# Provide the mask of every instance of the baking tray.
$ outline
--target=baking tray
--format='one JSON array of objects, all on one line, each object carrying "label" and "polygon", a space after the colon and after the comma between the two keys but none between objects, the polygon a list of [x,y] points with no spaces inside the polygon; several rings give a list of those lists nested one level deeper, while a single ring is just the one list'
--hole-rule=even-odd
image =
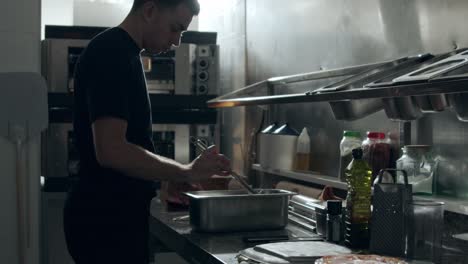
[{"label": "baking tray", "polygon": [[189,198],[190,206],[189,205],[190,223],[194,230],[204,232],[222,232],[245,231],[276,229],[284,228],[287,224],[288,220],[288,205],[290,197],[296,193],[284,190],[276,189],[262,189],[262,194],[250,194],[244,190],[226,190],[204,191],[189,192],[185,193]]}]

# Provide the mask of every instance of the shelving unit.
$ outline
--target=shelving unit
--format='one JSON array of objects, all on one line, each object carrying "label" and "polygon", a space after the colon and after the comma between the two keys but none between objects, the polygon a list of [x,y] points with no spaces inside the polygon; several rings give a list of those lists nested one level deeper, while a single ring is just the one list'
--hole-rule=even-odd
[{"label": "shelving unit", "polygon": [[[273,169],[266,169],[262,167],[258,164],[254,164],[252,168],[257,171],[276,175],[291,179],[297,180],[305,182],[317,184],[325,186],[325,185],[329,186],[346,191],[347,187],[346,183],[340,181],[335,177],[327,176],[312,172],[305,173]],[[440,196],[415,195],[413,199],[433,200],[431,201],[443,202],[445,211],[456,213],[464,215],[468,215],[468,200],[464,200],[459,198],[446,197]]]},{"label": "shelving unit", "polygon": [[[216,109],[209,108],[206,102],[216,96],[212,95],[179,95],[157,94],[150,94],[149,96],[152,108],[152,120],[154,124],[215,124],[217,120],[217,113]],[[51,123],[63,123],[72,122],[73,102],[73,95],[66,93],[48,93],[49,115],[49,119]]]},{"label": "shelving unit", "polygon": [[216,98],[208,102],[208,106],[215,108],[231,107],[251,105],[286,104],[287,103],[322,102],[338,101],[377,98],[382,98],[427,95],[436,94],[462,93],[468,91],[468,79],[461,79],[459,80],[440,82],[405,85],[392,86],[377,88],[360,88],[344,91],[340,91],[315,94],[309,92],[305,93],[301,93],[281,95],[259,96],[224,98]]},{"label": "shelving unit", "polygon": [[[250,85],[227,94],[218,97],[208,101],[208,106],[214,108],[222,108],[253,105],[264,105],[297,103],[316,102],[327,102],[357,100],[364,99],[402,97],[440,94],[463,93],[468,93],[468,75],[450,80],[432,82],[395,85],[376,88],[361,88],[357,87],[349,90],[339,91],[329,91],[320,93],[314,92],[314,87],[308,92],[277,95],[272,94],[275,88],[286,88],[291,87],[300,82],[314,81],[323,79],[347,76],[359,73],[378,65],[379,63],[322,71],[270,78],[266,80]],[[314,172],[299,172],[275,169],[262,168],[259,164],[254,164],[251,168],[257,171],[309,183],[317,184],[323,186],[327,185],[342,190],[346,191],[347,187],[346,183],[340,181],[335,177],[324,175]],[[444,202],[446,211],[466,215],[468,215],[468,200],[463,199],[437,196],[426,196],[416,195],[415,198]]]},{"label": "shelving unit", "polygon": [[[315,87],[311,87],[310,92],[276,95],[270,93],[276,88],[280,88],[291,87],[298,83],[302,83],[326,79],[354,75],[363,72],[386,62],[354,66],[337,69],[270,78],[266,80],[253,84],[213,99],[208,102],[209,107],[220,108],[253,105],[262,105],[313,102],[321,102],[342,101],[363,99],[414,96],[440,94],[461,93],[468,92],[468,76],[464,76],[440,81],[405,84],[371,88],[362,88],[358,87],[348,90],[323,91],[320,93],[315,93]],[[261,90],[265,90],[264,95],[256,95]]]}]

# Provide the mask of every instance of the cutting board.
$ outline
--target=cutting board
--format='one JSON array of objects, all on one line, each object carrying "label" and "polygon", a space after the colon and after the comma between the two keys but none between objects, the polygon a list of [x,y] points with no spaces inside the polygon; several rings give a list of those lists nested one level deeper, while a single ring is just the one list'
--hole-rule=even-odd
[{"label": "cutting board", "polygon": [[350,254],[351,250],[345,247],[330,243],[318,241],[296,241],[292,242],[283,242],[264,244],[253,247],[256,251],[280,258],[288,261],[292,263],[296,263],[312,261],[326,255],[330,256],[331,255]]}]

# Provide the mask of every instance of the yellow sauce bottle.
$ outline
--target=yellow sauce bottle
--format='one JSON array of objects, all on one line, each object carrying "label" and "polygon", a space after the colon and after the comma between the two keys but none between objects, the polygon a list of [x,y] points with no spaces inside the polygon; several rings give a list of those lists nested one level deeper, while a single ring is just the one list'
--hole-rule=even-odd
[{"label": "yellow sauce bottle", "polygon": [[369,244],[369,222],[371,215],[371,190],[372,170],[365,160],[362,159],[363,153],[362,148],[352,149],[353,159],[347,168],[345,172],[348,185],[348,191],[346,199],[345,232],[345,244],[352,248],[368,248]]}]

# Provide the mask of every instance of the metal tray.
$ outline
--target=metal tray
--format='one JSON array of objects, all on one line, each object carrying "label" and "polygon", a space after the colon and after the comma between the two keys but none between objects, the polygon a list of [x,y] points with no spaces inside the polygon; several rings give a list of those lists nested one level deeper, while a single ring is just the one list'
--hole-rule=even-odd
[{"label": "metal tray", "polygon": [[[407,67],[415,64],[421,59],[417,56],[413,57],[405,57],[401,58],[381,64],[369,70],[332,84],[318,89],[312,92],[317,94],[322,93],[350,90],[358,88],[362,88],[367,84],[385,77],[391,74],[402,67]],[[364,99],[340,101],[331,101],[330,105],[336,119],[352,121],[376,112],[384,108],[381,98],[374,98],[372,99]]]},{"label": "metal tray", "polygon": [[185,193],[189,198],[190,204],[189,208],[190,222],[194,230],[204,232],[221,232],[244,231],[275,229],[280,229],[285,227],[288,221],[288,205],[290,196],[297,194],[286,190],[272,189],[263,189],[261,194],[250,194],[244,190],[226,190],[204,191],[189,192]]}]

